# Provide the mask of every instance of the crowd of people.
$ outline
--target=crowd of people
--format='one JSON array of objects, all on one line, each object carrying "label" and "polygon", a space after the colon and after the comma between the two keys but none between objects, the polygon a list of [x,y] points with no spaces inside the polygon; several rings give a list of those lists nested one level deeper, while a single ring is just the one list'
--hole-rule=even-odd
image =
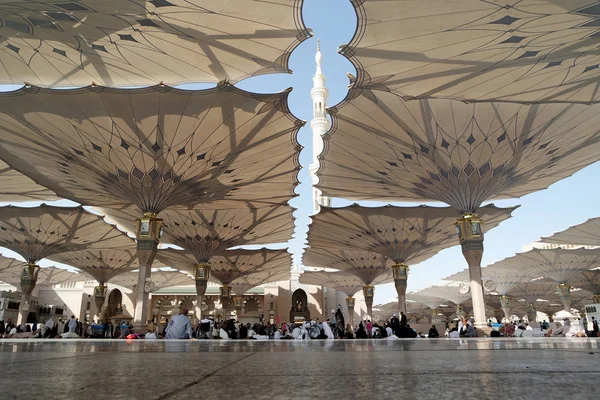
[{"label": "crowd of people", "polygon": [[89,324],[87,320],[81,321],[73,315],[70,319],[65,319],[61,318],[56,321],[51,317],[41,324],[36,323],[16,324],[9,317],[6,322],[0,320],[0,338],[88,338],[92,337],[97,338],[125,338],[132,332],[132,326],[127,322],[115,325],[110,321]]},{"label": "crowd of people", "polygon": [[492,332],[492,337],[600,337],[598,320],[592,316],[591,319],[591,325],[590,327],[586,318],[578,318],[577,324],[572,324],[570,319],[565,319],[562,323],[557,321],[548,322],[545,320],[535,324],[530,324],[526,321],[521,320],[502,323],[499,327]]},{"label": "crowd of people", "polygon": [[50,317],[44,324],[39,324],[35,322],[31,324],[15,324],[11,318],[8,318],[6,322],[0,320],[0,337],[5,338],[22,338],[63,337],[81,337],[89,328],[87,321],[82,322],[73,316],[64,322],[61,318],[56,322]]},{"label": "crowd of people", "polygon": [[[387,321],[381,324],[373,323],[369,320],[360,321],[355,327],[345,323],[342,310],[332,311],[332,318],[324,321],[317,319],[299,324],[262,322],[253,324],[236,322],[234,319],[218,322],[205,318],[193,327],[186,308],[181,308],[179,313],[160,326],[149,321],[146,332],[134,332],[133,327],[128,321],[114,324],[109,320],[88,324],[87,320],[81,322],[74,316],[67,320],[60,319],[55,322],[52,317],[42,324],[35,323],[31,324],[16,325],[11,318],[0,322],[0,338],[110,338],[133,339],[143,338],[152,339],[184,339],[188,338],[209,339],[273,339],[278,340],[295,339],[299,340],[320,339],[372,339],[395,338],[439,338],[440,334],[434,324],[427,333],[418,332],[409,325],[405,313],[395,314]],[[526,321],[520,320],[495,325],[490,336],[495,337],[599,337],[599,321],[592,316],[590,325],[586,318],[579,318],[578,323],[573,325],[568,318],[563,323],[542,321],[534,327]],[[468,338],[480,336],[478,331],[471,320],[461,317],[452,328],[446,328],[444,335],[449,338]],[[490,320],[487,325],[493,326]]]},{"label": "crowd of people", "polygon": [[278,340],[343,339],[374,339],[395,337],[402,338],[408,338],[427,337],[436,338],[440,336],[434,324],[426,335],[416,331],[408,324],[406,315],[401,311],[400,316],[395,314],[387,321],[382,324],[373,323],[369,320],[362,321],[355,327],[345,323],[341,310],[332,310],[332,318],[322,321],[318,319],[306,321],[301,324],[292,324],[285,321],[280,324],[276,324],[268,322],[264,323],[245,324],[231,320],[216,322],[206,318],[200,321],[195,328],[187,315],[188,309],[182,308],[179,314],[171,318],[161,331],[158,326],[153,326],[144,337],[149,338],[184,339],[190,338],[209,339],[252,339],[261,340],[272,339]]}]

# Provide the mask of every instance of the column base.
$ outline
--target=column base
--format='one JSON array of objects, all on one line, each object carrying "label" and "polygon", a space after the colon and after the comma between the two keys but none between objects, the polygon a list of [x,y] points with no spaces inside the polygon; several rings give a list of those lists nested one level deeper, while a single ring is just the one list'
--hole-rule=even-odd
[{"label": "column base", "polygon": [[481,327],[477,327],[478,337],[491,337],[491,333],[493,330],[494,329],[490,327],[486,325],[486,326]]}]

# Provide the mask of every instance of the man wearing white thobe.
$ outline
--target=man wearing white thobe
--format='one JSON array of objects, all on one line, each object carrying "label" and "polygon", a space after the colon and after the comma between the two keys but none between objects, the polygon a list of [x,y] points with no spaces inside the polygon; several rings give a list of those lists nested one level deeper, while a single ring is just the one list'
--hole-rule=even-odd
[{"label": "man wearing white thobe", "polygon": [[70,318],[68,325],[69,333],[75,333],[75,331],[77,327],[77,321],[74,315]]}]

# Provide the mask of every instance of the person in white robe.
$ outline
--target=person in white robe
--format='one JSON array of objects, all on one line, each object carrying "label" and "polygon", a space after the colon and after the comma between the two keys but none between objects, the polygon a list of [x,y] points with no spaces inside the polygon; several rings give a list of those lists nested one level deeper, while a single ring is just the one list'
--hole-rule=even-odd
[{"label": "person in white robe", "polygon": [[72,316],[69,321],[68,323],[68,327],[69,333],[74,333],[77,327],[77,321],[75,317],[76,316]]},{"label": "person in white robe", "polygon": [[329,339],[334,339],[335,337],[332,330],[331,329],[330,325],[327,323],[323,323],[323,329],[324,333],[328,340]]},{"label": "person in white robe", "polygon": [[293,329],[292,334],[291,334],[293,339],[298,339],[301,333],[301,328],[299,327],[297,327]]},{"label": "person in white robe", "polygon": [[565,337],[587,337],[586,333],[583,327],[582,327],[579,324],[570,326],[568,331],[565,335]]},{"label": "person in white robe", "polygon": [[222,340],[223,339],[229,340],[229,336],[225,329],[221,328],[220,328],[219,332],[219,336]]},{"label": "person in white robe", "polygon": [[52,331],[53,328],[55,324],[51,316],[45,323],[44,328],[44,334],[45,334],[47,330]]}]

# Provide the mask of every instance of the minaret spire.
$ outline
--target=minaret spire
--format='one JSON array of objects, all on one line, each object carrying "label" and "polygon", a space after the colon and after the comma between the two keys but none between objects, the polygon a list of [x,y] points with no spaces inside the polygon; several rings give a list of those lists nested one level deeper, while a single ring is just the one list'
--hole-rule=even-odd
[{"label": "minaret spire", "polygon": [[[330,128],[330,124],[326,110],[327,105],[328,91],[325,84],[326,78],[322,70],[322,64],[323,58],[320,47],[320,40],[317,40],[317,51],[315,55],[316,71],[313,80],[313,88],[311,91],[311,97],[313,101],[313,119],[311,122],[311,126],[313,133],[313,161],[310,167],[310,174],[314,186],[319,182],[316,173],[319,167],[318,157],[323,149],[322,135],[326,133]],[[317,213],[321,205],[330,205],[330,198],[322,197],[320,190],[313,187],[313,212]]]}]

